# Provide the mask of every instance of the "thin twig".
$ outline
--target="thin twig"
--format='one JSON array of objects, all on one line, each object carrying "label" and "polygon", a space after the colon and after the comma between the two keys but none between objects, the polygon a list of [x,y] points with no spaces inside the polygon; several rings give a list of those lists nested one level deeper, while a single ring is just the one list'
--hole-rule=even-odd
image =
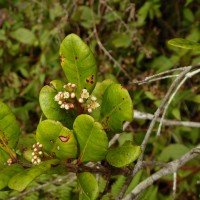
[{"label": "thin twig", "polygon": [[165,79],[174,78],[180,76],[177,74],[173,75],[168,75],[161,77],[156,78],[148,80],[149,81],[143,80],[145,81],[138,81],[133,83],[137,83],[139,85],[146,84],[148,81],[148,83],[157,81]]},{"label": "thin twig", "polygon": [[57,178],[52,181],[39,186],[30,190],[28,190],[19,194],[17,197],[13,197],[8,200],[17,200],[26,195],[30,193],[38,191],[44,188],[49,186],[50,185],[54,184],[59,183],[67,179],[75,177],[74,176],[74,174],[68,174],[68,175]]},{"label": "thin twig", "polygon": [[183,71],[187,69],[189,67],[195,68],[200,67],[200,63],[198,63],[190,66],[181,67],[173,69],[168,70],[157,74],[155,74],[151,76],[146,77],[144,80],[138,81],[134,81],[133,84],[141,84],[151,82],[152,79],[155,79],[156,81],[156,78],[163,77],[163,75],[166,75],[167,78],[167,75],[165,74],[170,74],[177,71]]},{"label": "thin twig", "polygon": [[[93,25],[93,32],[94,32],[97,43],[100,48],[104,53],[115,65],[119,67],[119,68],[130,81],[131,78],[128,73],[124,70],[118,61],[114,59],[110,53],[108,52],[102,43],[99,37],[96,26],[95,22],[95,18],[93,13],[92,11]],[[91,7],[92,5],[92,10],[94,10],[93,5],[92,3]]]},{"label": "thin twig", "polygon": [[167,111],[170,104],[174,98],[176,94],[180,88],[185,82],[188,78],[190,78],[195,75],[199,73],[200,71],[200,69],[198,69],[192,72],[188,72],[185,76],[184,78],[179,84],[175,90],[172,94],[167,103],[164,109],[161,119],[158,129],[157,134],[158,137],[160,134],[163,122],[165,116]]},{"label": "thin twig", "polygon": [[152,121],[151,122],[144,139],[141,145],[142,151],[142,152],[139,158],[138,159],[131,176],[127,179],[127,181],[122,189],[120,193],[116,199],[118,200],[122,199],[122,198],[125,193],[125,192],[132,180],[135,175],[141,167],[141,161],[143,160],[144,154],[146,147],[147,144],[150,136],[157,120],[165,105],[174,89],[175,89],[180,82],[185,76],[192,68],[192,66],[188,66],[190,67],[186,67],[184,71],[180,73],[180,74],[174,81],[170,87],[167,93],[161,103],[161,104],[156,111],[154,115],[154,117]]},{"label": "thin twig", "polygon": [[[200,128],[200,123],[198,122],[184,121],[180,121],[164,119],[163,121],[163,125],[168,126],[182,126],[196,128]],[[142,119],[151,120],[155,117],[154,116],[153,114],[141,112],[137,110],[134,110],[134,119]],[[126,128],[130,123],[131,122],[127,122],[124,124],[124,128]],[[161,118],[157,118],[157,120],[155,121],[160,122],[161,120]]]},{"label": "thin twig", "polygon": [[126,196],[123,200],[133,200],[137,198],[140,195],[150,186],[156,181],[163,177],[164,176],[169,175],[174,173],[184,165],[188,162],[196,157],[200,154],[200,145],[188,152],[178,159],[168,163],[167,165],[146,179],[141,182],[134,188],[130,194]]},{"label": "thin twig", "polygon": [[173,175],[173,189],[172,187],[173,194],[173,198],[172,196],[173,200],[175,200],[176,195],[177,181],[177,172],[174,172]]}]

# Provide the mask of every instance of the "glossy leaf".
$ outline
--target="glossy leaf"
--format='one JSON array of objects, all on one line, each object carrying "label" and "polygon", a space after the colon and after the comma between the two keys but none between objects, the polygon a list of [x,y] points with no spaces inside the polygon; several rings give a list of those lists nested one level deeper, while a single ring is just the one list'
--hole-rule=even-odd
[{"label": "glossy leaf", "polygon": [[1,190],[7,186],[10,179],[17,173],[23,170],[23,167],[21,165],[17,164],[12,164],[11,166],[7,166],[5,167],[4,165],[4,170],[3,168],[0,172],[0,190]]},{"label": "glossy leaf", "polygon": [[98,186],[97,182],[95,178],[91,173],[87,172],[82,172],[84,173],[81,173],[77,175],[78,179],[79,191],[79,200],[93,200],[97,198],[98,194]]},{"label": "glossy leaf", "polygon": [[121,146],[117,148],[113,148],[109,149],[107,154],[106,158],[109,164],[115,167],[119,167],[118,168],[126,166],[130,164],[138,158],[141,152],[141,147],[139,146],[132,145],[131,142],[126,142]]},{"label": "glossy leaf", "polygon": [[36,140],[42,144],[43,144],[43,148],[45,152],[46,152],[52,156],[55,156],[60,159],[75,158],[76,158],[77,154],[77,143],[72,131],[63,126],[60,122],[51,120],[43,120],[38,126],[36,132]]},{"label": "glossy leaf", "polygon": [[8,153],[2,149],[0,149],[0,169],[4,168],[7,163],[7,161],[10,157]]},{"label": "glossy leaf", "polygon": [[76,94],[79,99],[80,95],[80,94],[83,88],[85,88],[90,92],[92,91],[96,83],[96,64],[95,59],[89,47],[78,36],[74,34],[71,34],[66,37],[65,38],[61,44],[60,48],[61,64],[68,82],[74,83],[77,87]]},{"label": "glossy leaf", "polygon": [[109,131],[114,132],[122,131],[122,126],[124,121],[132,121],[133,117],[133,106],[132,101],[127,90],[123,88],[120,84],[116,84],[114,83],[109,86],[106,90],[103,96],[101,108],[101,120],[100,120],[103,127]]},{"label": "glossy leaf", "polygon": [[11,178],[8,184],[9,188],[16,190],[21,192],[22,191],[27,187],[29,183],[33,181],[36,177],[44,173],[48,170],[50,169],[52,164],[56,164],[59,162],[56,160],[50,160],[48,161],[42,162],[42,163],[38,165],[28,169],[23,170],[23,171],[18,173]]},{"label": "glossy leaf", "polygon": [[46,118],[54,120],[59,121],[64,125],[66,125],[68,128],[72,128],[72,125],[76,115],[74,111],[73,110],[69,110],[61,109],[57,102],[54,99],[58,92],[63,91],[63,85],[65,84],[63,81],[55,80],[50,83],[51,87],[47,85],[42,88],[40,92],[39,99],[40,105],[43,112],[46,117]]},{"label": "glossy leaf", "polygon": [[34,143],[35,145],[36,141],[35,134],[24,134],[26,135],[22,135],[19,139],[19,142],[17,146],[17,147],[23,155],[23,156],[26,160],[31,162],[32,158],[32,154],[33,150],[32,147]]},{"label": "glossy leaf", "polygon": [[186,49],[189,49],[200,50],[200,45],[199,43],[188,40],[181,38],[174,38],[176,39],[172,39],[168,41],[168,45],[169,43],[170,45]]},{"label": "glossy leaf", "polygon": [[104,159],[107,151],[108,143],[108,139],[106,134],[101,124],[97,122],[95,122],[93,118],[88,115],[84,114],[78,116],[75,121],[73,127],[80,149],[79,162],[95,161],[99,161]]},{"label": "glossy leaf", "polygon": [[[91,95],[95,96],[97,99],[97,101],[101,106],[102,102],[102,98],[104,93],[108,86],[109,86],[114,83],[114,81],[110,79],[107,79],[101,82],[97,82],[97,83]],[[99,121],[100,115],[100,107],[94,110],[93,111],[90,115],[97,121]]]},{"label": "glossy leaf", "polygon": [[12,157],[14,153],[12,149],[15,149],[18,141],[19,139],[20,130],[15,117],[11,110],[7,105],[2,102],[0,102],[0,148],[9,153],[11,157]]}]

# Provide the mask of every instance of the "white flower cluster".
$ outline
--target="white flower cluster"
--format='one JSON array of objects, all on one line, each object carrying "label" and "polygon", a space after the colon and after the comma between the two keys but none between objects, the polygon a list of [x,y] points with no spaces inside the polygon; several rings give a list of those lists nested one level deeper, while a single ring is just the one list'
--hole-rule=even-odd
[{"label": "white flower cluster", "polygon": [[10,157],[7,161],[8,166],[10,166],[12,163],[12,159]]},{"label": "white flower cluster", "polygon": [[97,103],[97,98],[94,96],[90,96],[87,90],[86,89],[82,89],[81,97],[79,98],[79,102],[82,103],[84,103],[84,99],[88,101],[85,102],[86,107],[88,112],[91,113],[92,111],[100,106],[98,102]]},{"label": "white flower cluster", "polygon": [[63,86],[63,88],[67,90],[68,91],[60,92],[54,97],[55,102],[56,100],[60,106],[60,108],[66,109],[67,110],[72,109],[74,108],[74,104],[72,103],[72,99],[76,98],[75,97],[75,95],[76,85],[71,83],[67,83],[69,84]]},{"label": "white flower cluster", "polygon": [[35,165],[42,163],[41,162],[41,158],[43,154],[42,147],[43,149],[43,145],[38,142],[35,144],[34,143],[32,147],[33,147],[32,159],[32,163]]},{"label": "white flower cluster", "polygon": [[[71,83],[67,83],[69,84],[63,86],[63,88],[67,91],[59,92],[54,98],[54,100],[57,101],[60,106],[60,108],[66,109],[67,110],[72,109],[75,107],[74,102],[77,102],[74,100],[76,95],[75,93],[76,89],[76,85]],[[82,92],[80,98],[77,100],[83,105],[82,107],[87,110],[87,112],[91,113],[93,110],[100,106],[98,102],[97,103],[97,98],[93,96],[90,96],[88,91],[86,90],[88,89],[82,89]]]}]

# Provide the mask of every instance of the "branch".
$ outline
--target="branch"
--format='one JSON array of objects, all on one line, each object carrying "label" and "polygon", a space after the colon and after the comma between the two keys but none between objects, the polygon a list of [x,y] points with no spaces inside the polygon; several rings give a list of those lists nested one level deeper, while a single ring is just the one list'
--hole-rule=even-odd
[{"label": "branch", "polygon": [[138,184],[132,191],[129,195],[128,195],[122,200],[126,200],[135,199],[140,195],[150,186],[156,181],[163,177],[164,176],[169,175],[174,173],[184,165],[188,162],[196,157],[200,154],[200,145],[195,148],[194,148],[190,151],[178,159],[168,163],[165,167],[164,167],[143,181]]},{"label": "branch", "polygon": [[57,178],[52,181],[39,186],[30,190],[28,190],[19,194],[18,196],[10,198],[9,200],[13,200],[22,199],[20,198],[30,193],[38,191],[44,188],[49,186],[50,185],[54,184],[59,183],[67,179],[69,179],[67,183],[66,184],[68,185],[75,180],[75,176],[72,174],[68,174],[68,175]]},{"label": "branch", "polygon": [[198,63],[190,66],[181,67],[173,69],[168,70],[157,74],[155,74],[151,76],[146,77],[144,80],[139,81],[135,81],[130,84],[136,84],[140,85],[151,82],[164,79],[169,78],[177,77],[180,74],[171,75],[167,75],[177,71],[184,71],[189,67],[193,68],[191,69],[198,68],[200,67],[200,63]]},{"label": "branch", "polygon": [[197,70],[190,72],[187,73],[183,79],[179,84],[175,90],[172,94],[165,106],[164,111],[162,115],[160,123],[158,128],[157,135],[158,136],[160,135],[161,129],[165,115],[167,111],[169,106],[176,94],[180,88],[185,82],[188,78],[190,78],[195,75],[199,73],[200,71],[200,69],[197,69]]},{"label": "branch", "polygon": [[174,81],[170,87],[167,93],[162,101],[160,106],[159,106],[154,114],[154,117],[152,121],[151,122],[144,139],[141,145],[142,151],[140,156],[138,159],[133,171],[131,175],[127,180],[127,181],[122,189],[120,193],[116,199],[117,200],[123,199],[122,198],[123,196],[128,187],[136,173],[138,172],[141,167],[141,163],[143,159],[145,150],[150,136],[158,118],[166,104],[172,93],[179,84],[181,81],[185,76],[192,68],[192,66],[187,66],[184,71],[180,73],[180,74]]},{"label": "branch", "polygon": [[[195,128],[200,128],[200,123],[196,122],[184,121],[177,121],[173,120],[163,119],[163,124],[167,126],[183,126]],[[155,117],[154,116],[153,114],[141,112],[137,110],[134,110],[134,119],[144,119],[151,120]],[[129,124],[129,122],[126,122],[124,125],[126,128]],[[161,118],[157,118],[156,122],[160,122],[161,120]]]}]

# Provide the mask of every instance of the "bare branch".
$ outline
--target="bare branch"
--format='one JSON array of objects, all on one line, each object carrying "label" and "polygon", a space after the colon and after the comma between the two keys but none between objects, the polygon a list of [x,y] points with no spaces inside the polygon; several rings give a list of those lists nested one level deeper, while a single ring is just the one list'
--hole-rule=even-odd
[{"label": "bare branch", "polygon": [[164,107],[172,93],[179,84],[180,82],[185,76],[192,68],[192,66],[188,66],[190,67],[186,67],[185,70],[180,73],[180,74],[174,81],[170,87],[167,93],[162,101],[160,106],[157,109],[154,115],[154,117],[152,121],[151,122],[144,139],[141,145],[142,151],[142,152],[139,158],[138,159],[131,176],[127,179],[127,181],[124,186],[120,193],[116,199],[118,200],[122,199],[122,198],[125,193],[125,192],[132,180],[135,175],[141,167],[141,163],[143,159],[144,154],[146,147],[147,144],[150,136],[157,120]]},{"label": "bare branch", "polygon": [[146,77],[144,80],[138,81],[133,82],[133,84],[137,84],[141,85],[142,84],[151,82],[163,79],[176,77],[179,74],[171,75],[167,75],[177,71],[184,71],[189,67],[193,68],[191,69],[198,68],[200,67],[200,63],[198,63],[190,66],[188,66],[182,67],[168,70],[154,75]]},{"label": "bare branch", "polygon": [[185,75],[184,79],[181,81],[175,90],[172,94],[165,106],[161,119],[158,129],[157,134],[158,137],[160,135],[161,129],[165,115],[167,111],[169,106],[176,94],[180,88],[185,82],[188,78],[190,78],[200,72],[200,69],[197,69],[197,70],[190,72],[189,72],[186,74]]},{"label": "bare branch", "polygon": [[[179,121],[173,120],[163,119],[163,125],[168,126],[183,126],[195,128],[200,128],[200,123],[196,122],[184,121]],[[155,117],[154,116],[153,114],[141,112],[137,110],[134,110],[134,119],[144,119],[151,120]],[[131,123],[127,122],[124,125],[125,128]],[[157,120],[155,121],[160,122],[161,120],[161,118],[157,118]]]},{"label": "bare branch", "polygon": [[178,159],[168,163],[167,165],[143,181],[138,184],[133,190],[130,194],[125,197],[124,200],[131,200],[135,199],[140,195],[150,186],[156,181],[163,177],[164,176],[169,175],[174,173],[189,161],[193,159],[199,155],[200,153],[200,145],[195,148],[194,148],[190,151]]},{"label": "bare branch", "polygon": [[71,182],[75,180],[75,178],[74,174],[68,174],[68,175],[57,178],[52,181],[39,186],[30,190],[28,190],[19,194],[18,196],[10,198],[9,200],[15,200],[19,199],[24,196],[30,193],[38,191],[44,188],[49,186],[50,185],[62,182],[68,179],[69,179],[67,183],[65,184],[70,184]]}]

